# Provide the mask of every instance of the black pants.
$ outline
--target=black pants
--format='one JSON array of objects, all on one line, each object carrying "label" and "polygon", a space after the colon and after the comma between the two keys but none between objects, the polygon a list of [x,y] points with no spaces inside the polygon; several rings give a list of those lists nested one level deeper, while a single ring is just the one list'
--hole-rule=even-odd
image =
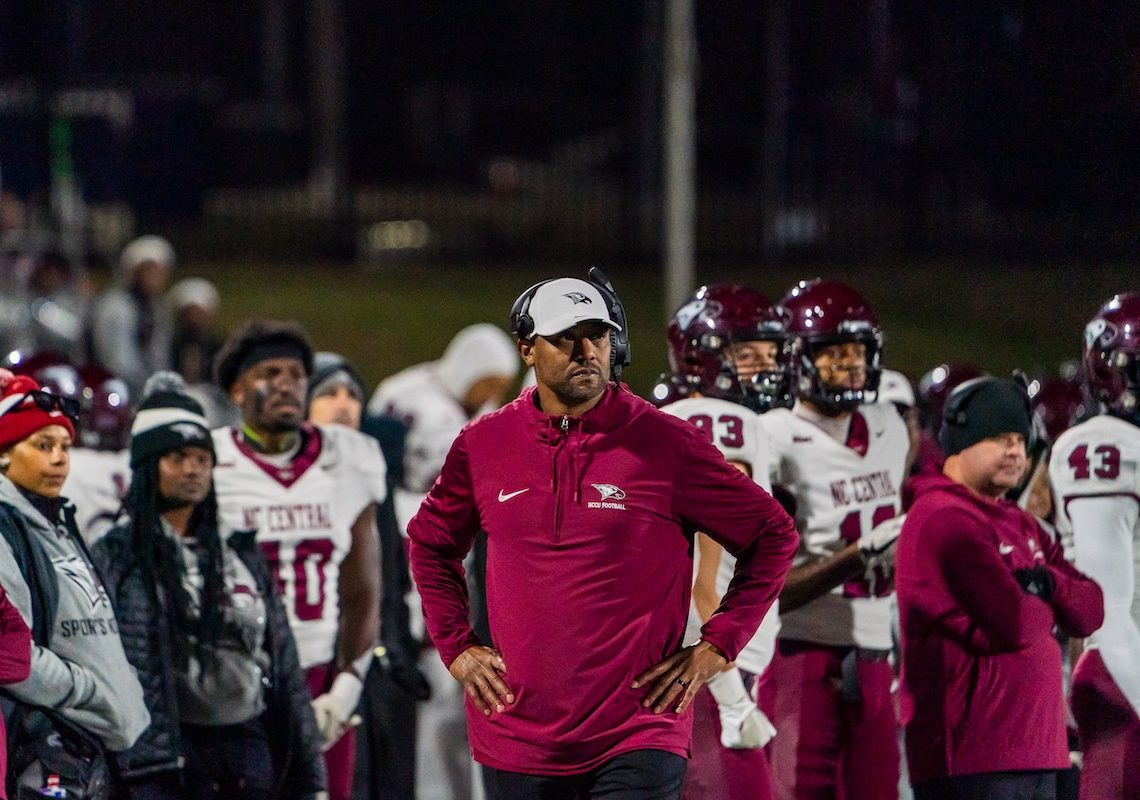
[{"label": "black pants", "polygon": [[357,730],[357,747],[353,789],[353,800],[406,800],[415,796],[416,699],[392,679],[378,663],[374,663],[366,679],[360,709],[364,722]]},{"label": "black pants", "polygon": [[182,744],[186,762],[181,772],[167,772],[127,781],[115,796],[135,800],[272,800],[274,779],[272,759],[265,730],[259,719],[241,725],[225,726],[182,726]]},{"label": "black pants", "polygon": [[1020,772],[997,772],[947,778],[923,782],[914,786],[914,800],[1057,800],[1057,771],[1024,771]]},{"label": "black pants", "polygon": [[618,756],[585,774],[564,776],[543,776],[509,772],[482,766],[483,780],[488,800],[593,800],[600,797],[609,800],[680,800],[687,761],[682,757],[662,750],[634,750]]},{"label": "black pants", "polygon": [[271,752],[265,729],[260,720],[242,725],[218,727],[181,726],[186,760],[183,772],[188,797],[197,800],[231,800],[238,797],[244,800],[271,800],[275,778]]}]

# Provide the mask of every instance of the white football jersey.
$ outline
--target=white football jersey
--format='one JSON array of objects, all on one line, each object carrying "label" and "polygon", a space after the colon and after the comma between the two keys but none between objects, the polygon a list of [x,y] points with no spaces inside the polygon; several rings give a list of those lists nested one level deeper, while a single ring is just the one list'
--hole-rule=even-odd
[{"label": "white football jersey", "polygon": [[405,443],[404,486],[411,491],[426,493],[437,478],[452,444],[468,421],[465,411],[437,379],[434,362],[411,367],[387,379],[380,384],[369,403],[369,411],[397,418],[409,429]]},{"label": "white football jersey", "polygon": [[369,413],[386,415],[399,420],[408,428],[405,443],[403,483],[394,494],[396,516],[402,530],[406,531],[407,524],[414,515],[439,474],[452,444],[468,421],[466,412],[447,390],[437,375],[437,361],[410,367],[386,379],[379,385],[368,404]]},{"label": "white football jersey", "polygon": [[352,546],[351,527],[370,504],[383,502],[386,496],[385,465],[376,440],[341,425],[305,426],[302,448],[285,464],[252,451],[237,428],[227,427],[212,432],[217,456],[214,479],[223,527],[235,530],[256,530],[258,542],[275,575],[294,633],[302,668],[333,662],[339,619],[339,567]]},{"label": "white football jersey", "polygon": [[[745,407],[722,399],[701,397],[683,399],[662,407],[662,411],[686,420],[704,432],[724,455],[726,460],[747,465],[755,482],[769,491],[770,452],[767,433],[759,415]],[[757,632],[740,653],[736,661],[740,667],[755,674],[762,673],[774,654],[776,636],[779,630],[778,599],[768,611]],[[736,558],[723,549],[717,573],[716,590],[722,598],[735,572]],[[700,637],[701,621],[691,603],[685,642],[696,642]],[[695,554],[699,560],[699,550]]]},{"label": "white football jersey", "polygon": [[1104,593],[1105,616],[1103,627],[1089,638],[1088,646],[1100,649],[1108,671],[1140,714],[1140,428],[1114,416],[1100,415],[1064,432],[1052,447],[1049,472],[1054,499],[1057,527],[1068,552],[1074,554],[1076,567],[1097,581]]},{"label": "white football jersey", "polygon": [[75,504],[77,526],[86,543],[91,546],[110,529],[130,485],[131,475],[129,450],[111,451],[100,451],[88,448],[73,447],[70,452],[70,463],[68,475],[61,493]]},{"label": "white football jersey", "polygon": [[[794,410],[775,409],[763,417],[772,448],[772,483],[784,486],[797,500],[796,522],[801,544],[794,563],[797,567],[814,556],[831,556],[851,544],[877,525],[900,514],[902,481],[909,441],[905,424],[893,405],[865,404],[850,416],[848,442],[865,446],[865,452],[838,440],[813,419],[813,412],[799,404]],[[854,646],[888,650],[892,645],[890,626],[893,583],[886,575],[873,582],[861,578],[850,580],[806,605],[781,615],[781,638],[833,646]]]}]

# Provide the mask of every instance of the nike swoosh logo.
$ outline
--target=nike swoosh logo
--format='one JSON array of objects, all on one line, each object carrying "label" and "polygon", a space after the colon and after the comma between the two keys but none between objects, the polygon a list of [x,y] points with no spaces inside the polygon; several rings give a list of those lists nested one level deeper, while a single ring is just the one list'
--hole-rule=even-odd
[{"label": "nike swoosh logo", "polygon": [[529,491],[529,487],[509,493],[504,493],[504,491],[500,490],[498,497],[500,503],[504,502],[524,493]]},{"label": "nike swoosh logo", "polygon": [[1014,549],[1013,546],[1005,544],[999,544],[999,553],[1004,556],[1012,553]]},{"label": "nike swoosh logo", "polygon": [[878,438],[880,437],[885,433],[885,429],[881,430],[875,431],[875,437]]}]

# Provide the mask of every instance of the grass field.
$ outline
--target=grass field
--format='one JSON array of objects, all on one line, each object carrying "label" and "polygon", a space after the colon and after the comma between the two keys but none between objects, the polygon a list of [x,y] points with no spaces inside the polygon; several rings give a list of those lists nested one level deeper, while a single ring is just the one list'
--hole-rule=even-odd
[{"label": "grass field", "polygon": [[[820,276],[845,280],[860,290],[875,308],[886,333],[886,364],[916,377],[941,361],[971,362],[998,374],[1019,366],[1031,372],[1055,371],[1062,360],[1078,356],[1083,325],[1099,305],[1115,292],[1140,288],[1137,270],[1122,265],[1070,266],[958,265],[950,263],[917,266],[885,265],[742,267],[698,271],[700,281],[738,280],[755,286],[777,300],[798,278]],[[222,325],[227,328],[244,318],[255,315],[298,320],[305,325],[319,348],[341,351],[357,363],[370,385],[411,363],[437,358],[455,331],[472,322],[489,321],[503,326],[515,296],[536,280],[561,274],[584,274],[585,267],[512,266],[458,267],[411,265],[369,270],[325,264],[191,263],[180,265],[177,278],[196,274],[213,280],[222,292]],[[665,366],[664,336],[665,322],[660,275],[651,270],[606,266],[630,316],[634,363],[625,376],[634,390],[644,395]]]}]

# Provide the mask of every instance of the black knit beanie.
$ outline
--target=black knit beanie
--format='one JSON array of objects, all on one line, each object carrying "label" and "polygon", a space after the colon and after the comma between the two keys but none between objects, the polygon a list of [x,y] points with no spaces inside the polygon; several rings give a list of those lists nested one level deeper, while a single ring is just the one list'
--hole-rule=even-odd
[{"label": "black knit beanie", "polygon": [[314,398],[329,385],[333,382],[337,384],[346,383],[351,385],[359,397],[362,403],[367,401],[363,379],[353,364],[339,354],[331,352],[323,351],[314,354],[314,365],[309,380],[306,407],[310,406]]},{"label": "black knit beanie", "polygon": [[981,377],[962,383],[951,392],[944,407],[940,441],[944,454],[949,457],[985,439],[1008,433],[1021,433],[1029,443],[1031,431],[1031,408],[1026,389],[1015,381],[990,377]]},{"label": "black knit beanie", "polygon": [[149,378],[143,391],[144,396],[131,429],[130,462],[133,470],[151,457],[158,457],[183,447],[192,446],[204,449],[214,454],[213,440],[201,404],[186,394],[184,380],[174,372],[159,372]]}]

